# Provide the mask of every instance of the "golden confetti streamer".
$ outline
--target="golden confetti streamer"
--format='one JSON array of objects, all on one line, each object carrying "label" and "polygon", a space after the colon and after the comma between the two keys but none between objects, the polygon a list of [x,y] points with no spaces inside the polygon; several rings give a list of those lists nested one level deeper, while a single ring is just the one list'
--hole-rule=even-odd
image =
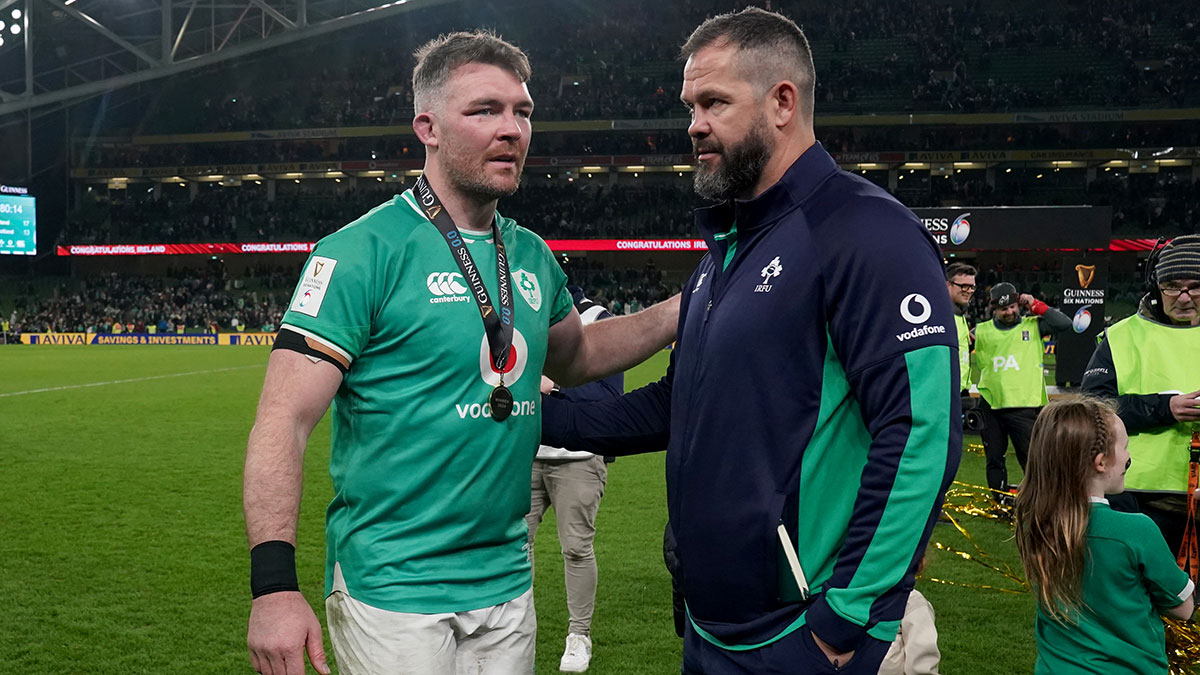
[{"label": "golden confetti streamer", "polygon": [[946,583],[959,586],[1003,591],[1013,593],[1024,593],[1029,591],[1028,582],[1018,573],[1013,571],[1007,564],[1000,561],[998,565],[994,563],[992,558],[985,553],[980,552],[978,556],[946,546],[940,542],[933,542],[933,547],[992,570],[1018,587],[1014,589],[997,586],[968,584],[943,580],[934,580],[940,583]]},{"label": "golden confetti streamer", "polygon": [[[991,570],[1004,580],[1007,584],[969,584],[951,580],[926,577],[922,578],[936,583],[1017,594],[1028,592],[1029,587],[1021,572],[984,551],[970,531],[963,525],[964,519],[985,518],[1006,522],[1011,527],[1012,514],[1011,499],[997,499],[997,492],[985,487],[955,481],[953,485],[947,492],[943,507],[942,519],[952,525],[963,537],[975,552],[959,550],[940,541],[930,541],[932,547]],[[1016,588],[1005,587],[1010,584]]]},{"label": "golden confetti streamer", "polygon": [[1166,631],[1166,650],[1170,675],[1192,675],[1196,664],[1200,663],[1200,626],[1172,618],[1163,617]]},{"label": "golden confetti streamer", "polygon": [[947,492],[943,507],[943,515],[948,518],[954,513],[975,517],[980,517],[1005,521],[1011,523],[1013,494],[994,490],[987,487],[955,481]]},{"label": "golden confetti streamer", "polygon": [[922,576],[917,577],[922,580],[942,584],[966,588],[989,590],[1013,594],[1022,594],[1029,591],[1023,590],[1016,590],[988,585],[968,584],[932,577]]}]

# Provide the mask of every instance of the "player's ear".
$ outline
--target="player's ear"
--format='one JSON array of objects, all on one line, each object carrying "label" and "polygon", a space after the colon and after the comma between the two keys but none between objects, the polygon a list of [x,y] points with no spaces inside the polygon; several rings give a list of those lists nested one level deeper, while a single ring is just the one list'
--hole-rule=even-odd
[{"label": "player's ear", "polygon": [[438,137],[440,129],[438,127],[437,121],[433,114],[429,112],[423,112],[415,116],[413,123],[414,132],[422,144],[430,148],[434,148],[438,147]]}]

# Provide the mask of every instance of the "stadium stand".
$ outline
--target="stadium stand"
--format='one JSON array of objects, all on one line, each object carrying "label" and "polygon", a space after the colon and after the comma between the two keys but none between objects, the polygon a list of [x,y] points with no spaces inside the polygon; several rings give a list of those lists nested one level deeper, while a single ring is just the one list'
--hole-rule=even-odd
[{"label": "stadium stand", "polygon": [[117,274],[61,281],[51,286],[44,285],[40,296],[31,291],[28,304],[16,308],[13,316],[14,332],[114,332],[114,325],[120,324],[126,332],[174,333],[179,326],[194,331],[236,330],[239,325],[270,332],[278,325],[290,296],[294,274],[277,269],[236,281],[188,268],[153,277]]},{"label": "stadium stand", "polygon": [[[501,1],[485,4],[451,3],[423,10],[418,16],[349,30],[322,44],[287,47],[166,79],[137,114],[77,120],[70,145],[71,198],[66,220],[43,241],[57,245],[315,241],[410,185],[424,152],[411,132],[411,48],[440,31],[487,25],[529,50],[534,67],[535,135],[523,188],[499,208],[547,239],[692,237],[689,211],[702,203],[692,193],[686,110],[678,101],[677,45],[702,17],[745,4],[722,0],[651,3],[617,0],[597,8],[542,0],[520,3]],[[996,4],[970,0],[852,0],[836,4],[790,3],[785,9],[807,28],[817,61],[817,136],[842,165],[885,187],[910,207],[1092,204],[1113,207],[1113,237],[1150,237],[1195,232],[1200,224],[1200,172],[1195,165],[1200,134],[1191,106],[1200,106],[1200,32],[1186,5],[1157,0],[1040,3],[1024,0]],[[662,291],[649,278],[588,271],[608,302],[649,301]]]},{"label": "stadium stand", "polygon": [[[914,0],[860,0],[833,4],[796,4],[787,10],[809,33],[819,74],[817,102],[825,112],[934,111],[978,112],[1097,106],[1136,108],[1179,107],[1199,101],[1200,32],[1185,4],[1150,0],[1049,4],[1044,3],[922,2]],[[581,17],[578,4],[543,1],[522,3],[519,12],[506,12],[503,2],[479,9],[473,20],[493,27],[528,50],[539,74],[531,86],[540,119],[634,119],[685,115],[677,102],[678,72],[676,49],[688,31],[707,15],[745,4],[714,0],[677,3],[608,2]],[[396,46],[421,42],[414,28],[397,22],[372,32],[351,54],[330,50],[331,61],[316,70],[302,65],[308,54],[239,66],[231,83],[227,73],[209,73],[175,83],[146,127],[152,133],[407,124],[411,119],[411,49]],[[460,27],[456,11],[433,12],[426,34]]]}]

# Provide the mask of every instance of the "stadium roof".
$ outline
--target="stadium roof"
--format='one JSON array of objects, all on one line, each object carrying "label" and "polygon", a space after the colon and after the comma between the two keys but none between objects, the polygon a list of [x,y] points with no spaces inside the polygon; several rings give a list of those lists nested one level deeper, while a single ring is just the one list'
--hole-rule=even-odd
[{"label": "stadium roof", "polygon": [[402,13],[457,0],[157,0],[0,0],[0,117],[37,109],[57,110],[106,92]]}]

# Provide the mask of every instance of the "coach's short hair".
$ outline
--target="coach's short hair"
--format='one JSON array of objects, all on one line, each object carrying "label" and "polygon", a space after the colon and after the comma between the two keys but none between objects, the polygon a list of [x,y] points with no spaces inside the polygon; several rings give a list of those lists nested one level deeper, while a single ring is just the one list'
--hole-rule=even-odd
[{"label": "coach's short hair", "polygon": [[527,55],[520,49],[488,30],[478,30],[470,32],[458,32],[441,35],[418,48],[414,53],[416,63],[413,74],[413,91],[415,112],[419,114],[430,110],[440,98],[439,93],[455,69],[466,64],[479,63],[493,65],[512,72],[521,82],[528,82],[531,76],[531,68]]},{"label": "coach's short hair", "polygon": [[742,77],[753,84],[763,93],[780,81],[789,80],[795,84],[801,95],[801,110],[807,119],[812,120],[815,95],[815,69],[808,40],[798,25],[783,15],[754,7],[749,7],[738,12],[722,14],[709,18],[697,27],[681,48],[680,58],[685,60],[705,47],[733,45],[739,50],[738,69]]},{"label": "coach's short hair", "polygon": [[952,281],[956,276],[963,275],[976,276],[977,272],[976,268],[968,264],[960,262],[956,262],[947,266],[945,270],[945,277],[947,281]]}]

